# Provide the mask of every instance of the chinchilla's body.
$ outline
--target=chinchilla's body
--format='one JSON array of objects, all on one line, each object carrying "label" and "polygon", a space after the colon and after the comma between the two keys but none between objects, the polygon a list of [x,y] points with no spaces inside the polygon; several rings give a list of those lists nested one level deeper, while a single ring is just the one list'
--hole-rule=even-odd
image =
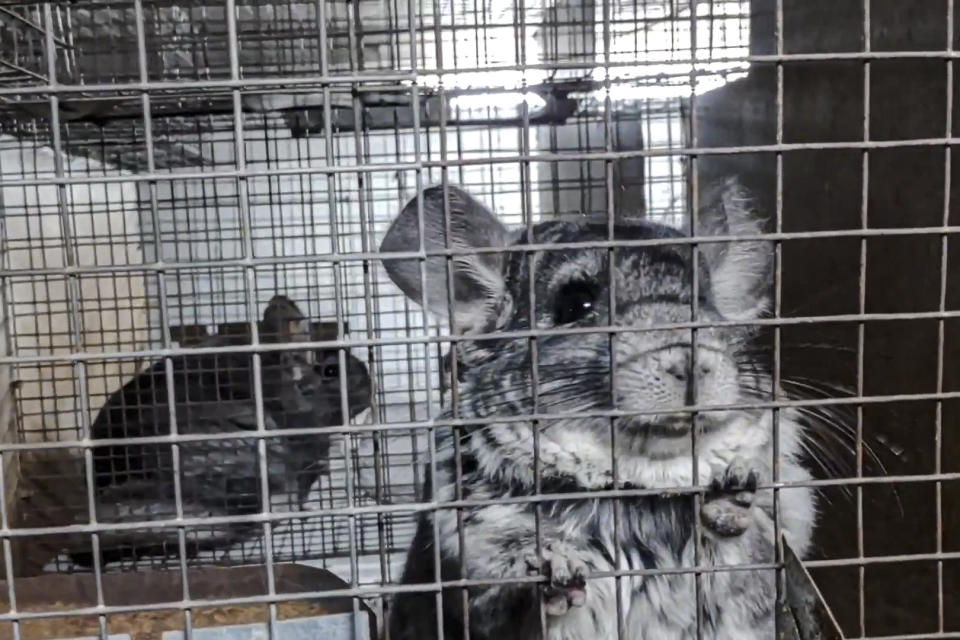
[{"label": "chinchilla's body", "polygon": [[[429,251],[453,248],[454,313],[449,317],[445,259],[428,257],[423,281],[417,261],[383,258],[390,277],[408,296],[425,304],[464,336],[457,344],[458,390],[455,416],[474,426],[440,429],[435,481],[423,499],[439,503],[439,509],[422,513],[401,580],[405,584],[475,580],[469,588],[445,587],[442,599],[443,637],[479,640],[531,639],[594,640],[630,640],[684,640],[698,637],[697,592],[692,567],[773,564],[775,532],[772,491],[756,488],[771,482],[775,427],[769,410],[739,409],[699,412],[696,417],[697,475],[693,475],[691,416],[683,406],[741,405],[771,398],[772,382],[743,351],[753,336],[744,326],[700,327],[693,344],[688,324],[692,322],[692,269],[699,268],[698,322],[751,321],[766,310],[773,251],[764,241],[701,244],[696,268],[690,244],[664,244],[681,233],[645,220],[614,227],[614,239],[634,244],[615,248],[574,248],[465,254],[464,249],[605,241],[609,231],[606,223],[549,221],[536,224],[533,237],[507,231],[483,205],[460,189],[448,187],[450,233],[444,236],[443,190],[436,186],[423,192],[424,247]],[[774,638],[775,574],[771,569],[702,572],[701,637],[714,640],[758,640]],[[391,640],[421,640],[438,637],[435,592],[428,586],[396,595],[389,626]],[[738,187],[730,181],[704,203],[698,235],[754,235],[760,231]],[[780,523],[788,542],[802,555],[809,545],[815,514],[814,494],[805,487],[780,491]],[[796,417],[786,410],[779,415],[779,479],[789,482],[810,480],[799,460],[803,430]],[[416,202],[412,201],[393,224],[380,247],[383,253],[420,250]],[[497,337],[498,333],[611,326],[621,330],[552,335]],[[707,487],[698,512],[692,493],[629,495],[631,489],[676,489],[696,485]],[[616,488],[629,494],[596,499],[588,494]],[[538,413],[536,439],[531,422],[509,418]],[[545,576],[544,583],[507,583],[532,575]],[[469,503],[459,511],[442,505],[455,499]],[[673,325],[672,329],[637,332],[623,330]],[[515,499],[539,493],[548,496],[538,502]],[[699,558],[695,558],[695,532],[702,531]],[[616,581],[609,572],[636,571]],[[435,574],[435,540],[439,547],[439,575]],[[614,409],[613,416],[589,414]],[[531,314],[531,282],[536,305]]]},{"label": "chinchilla's body", "polygon": [[[258,429],[252,357],[249,352],[173,357],[172,385],[168,384],[165,364],[162,359],[111,395],[90,428],[94,440],[170,435],[171,404],[178,434],[190,435],[250,431]],[[180,502],[184,518],[222,517],[256,513],[262,511],[260,458],[256,438],[210,439],[187,440],[179,445]],[[338,352],[333,350],[316,352],[276,351],[262,353],[260,382],[264,425],[267,430],[299,429],[344,424]],[[94,448],[97,519],[103,523],[171,519],[178,513],[171,445],[126,443]],[[329,472],[330,436],[324,433],[266,439],[266,482],[271,495],[294,495],[301,507],[318,476]],[[99,535],[103,563],[150,555],[177,555],[179,547],[177,528],[111,531]],[[270,302],[258,329],[264,343],[309,340],[303,315],[292,301],[278,294]],[[226,548],[263,530],[260,524],[233,523],[225,526],[193,528],[187,535],[189,552]],[[349,420],[369,406],[370,380],[366,365],[349,354],[345,354]],[[222,347],[244,344],[244,337],[213,336],[199,345]],[[75,562],[88,567],[94,560],[89,552],[72,553]]]}]

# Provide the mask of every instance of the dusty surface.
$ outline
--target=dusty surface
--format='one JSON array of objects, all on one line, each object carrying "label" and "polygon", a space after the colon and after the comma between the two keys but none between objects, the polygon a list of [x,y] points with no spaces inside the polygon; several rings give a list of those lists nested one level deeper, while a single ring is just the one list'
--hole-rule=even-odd
[{"label": "dusty surface", "polygon": [[[130,634],[132,640],[159,640],[164,632],[185,629],[185,613],[179,609],[108,615],[106,621],[108,634],[123,633]],[[25,640],[54,640],[97,635],[100,629],[98,616],[72,616],[68,617],[27,620],[21,623],[21,637]],[[268,622],[269,614],[267,605],[251,605],[196,608],[191,612],[194,628]],[[329,612],[318,602],[294,601],[278,603],[277,608],[277,619],[288,619],[321,615]],[[26,606],[23,611],[59,611],[81,608],[81,605],[58,602],[53,604]],[[0,640],[13,640],[13,626],[11,622],[0,623]]]}]

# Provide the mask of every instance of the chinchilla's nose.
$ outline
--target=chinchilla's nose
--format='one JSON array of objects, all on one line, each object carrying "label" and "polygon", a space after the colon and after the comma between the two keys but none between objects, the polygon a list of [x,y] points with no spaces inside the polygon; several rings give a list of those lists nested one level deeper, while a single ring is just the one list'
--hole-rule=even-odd
[{"label": "chinchilla's nose", "polygon": [[710,350],[698,349],[695,358],[692,346],[682,345],[677,345],[664,348],[656,354],[654,361],[660,373],[659,377],[666,383],[678,387],[677,391],[681,391],[687,405],[696,404],[696,390],[708,380],[715,368],[715,356]]},{"label": "chinchilla's nose", "polygon": [[[661,354],[659,359],[662,370],[680,382],[689,382],[693,377],[694,361],[692,347],[670,347]],[[709,375],[712,371],[709,355],[706,351],[700,350],[696,359],[696,378],[702,378]]]}]

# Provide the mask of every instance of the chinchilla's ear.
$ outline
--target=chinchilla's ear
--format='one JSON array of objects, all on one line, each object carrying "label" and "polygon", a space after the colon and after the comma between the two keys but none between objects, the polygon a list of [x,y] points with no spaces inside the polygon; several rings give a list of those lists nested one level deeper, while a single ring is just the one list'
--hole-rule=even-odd
[{"label": "chinchilla's ear", "polygon": [[[749,320],[758,318],[768,310],[773,276],[773,262],[774,250],[772,241],[748,240],[700,244],[699,248],[709,270],[712,296],[715,306],[724,317],[733,320]],[[698,218],[697,236],[755,236],[764,233],[764,221],[756,214],[746,190],[734,178],[730,178],[705,194]]]},{"label": "chinchilla's ear", "polygon": [[[449,209],[449,229],[445,224],[443,186],[433,186],[422,191],[423,247],[428,253],[450,249],[462,250],[506,247],[509,233],[492,212],[475,198],[462,189],[451,185],[447,187]],[[454,311],[452,329],[460,334],[481,331],[502,308],[508,296],[503,273],[504,254],[499,251],[477,254],[454,254],[450,262],[453,277]],[[414,198],[405,206],[389,228],[380,246],[380,253],[403,252],[416,252],[420,250],[420,229],[417,198]],[[425,259],[426,307],[444,322],[449,318],[446,257],[434,256]],[[390,279],[410,298],[419,304],[425,304],[419,259],[390,259],[385,256],[382,260]]]}]

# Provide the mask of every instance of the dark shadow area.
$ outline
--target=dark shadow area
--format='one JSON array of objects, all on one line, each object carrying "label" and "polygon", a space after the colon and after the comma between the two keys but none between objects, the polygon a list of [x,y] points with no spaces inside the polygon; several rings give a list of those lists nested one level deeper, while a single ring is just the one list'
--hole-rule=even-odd
[{"label": "dark shadow area", "polygon": [[[945,59],[900,59],[873,60],[865,71],[864,60],[786,61],[783,65],[783,142],[821,145],[864,140],[865,126],[872,141],[909,141],[902,146],[870,150],[833,148],[786,150],[782,156],[782,229],[790,232],[858,229],[864,220],[870,230],[940,226],[944,220],[947,152],[941,140],[947,133],[947,63]],[[938,632],[938,569],[935,557],[924,561],[872,563],[864,569],[864,629],[860,624],[859,569],[855,566],[813,570],[814,576],[848,637]],[[864,306],[867,313],[931,313],[940,309],[941,255],[945,245],[948,251],[946,310],[956,309],[960,298],[960,261],[956,240],[935,234],[874,237],[865,242]],[[861,239],[849,237],[792,240],[782,243],[782,307],[784,316],[819,316],[858,313]],[[869,321],[864,328],[863,393],[867,396],[936,393],[940,321],[930,317]],[[863,491],[863,551],[868,557],[937,552],[937,484],[929,481],[866,486]],[[735,146],[775,143],[777,127],[777,69],[773,63],[755,64],[749,76],[698,99],[699,146]],[[938,408],[935,399],[866,405],[863,410],[863,432],[882,463],[867,464],[863,475],[922,475],[937,472]],[[858,324],[847,322],[784,328],[783,377],[845,387],[847,392],[831,388],[830,396],[856,395]],[[788,54],[856,52],[865,50],[863,3],[838,3],[825,0],[783,0],[783,51]],[[870,4],[870,44],[873,51],[945,50],[947,33],[945,0],[873,0]],[[774,152],[704,156],[699,163],[701,185],[727,174],[738,174],[773,220],[776,211],[777,163]],[[857,491],[826,490],[813,558],[855,558],[858,554]],[[753,0],[751,48],[754,55],[775,53],[776,0]],[[942,483],[942,546],[945,551],[960,549],[960,487],[955,481]],[[938,423],[942,431],[942,472],[957,472],[960,446],[956,431],[960,405],[944,400]],[[943,390],[960,389],[960,322],[944,321]],[[948,561],[943,565],[944,631],[960,631],[960,570]],[[958,177],[955,160],[950,180],[951,224],[957,223],[953,205]],[[856,408],[847,417],[856,426]]]}]

